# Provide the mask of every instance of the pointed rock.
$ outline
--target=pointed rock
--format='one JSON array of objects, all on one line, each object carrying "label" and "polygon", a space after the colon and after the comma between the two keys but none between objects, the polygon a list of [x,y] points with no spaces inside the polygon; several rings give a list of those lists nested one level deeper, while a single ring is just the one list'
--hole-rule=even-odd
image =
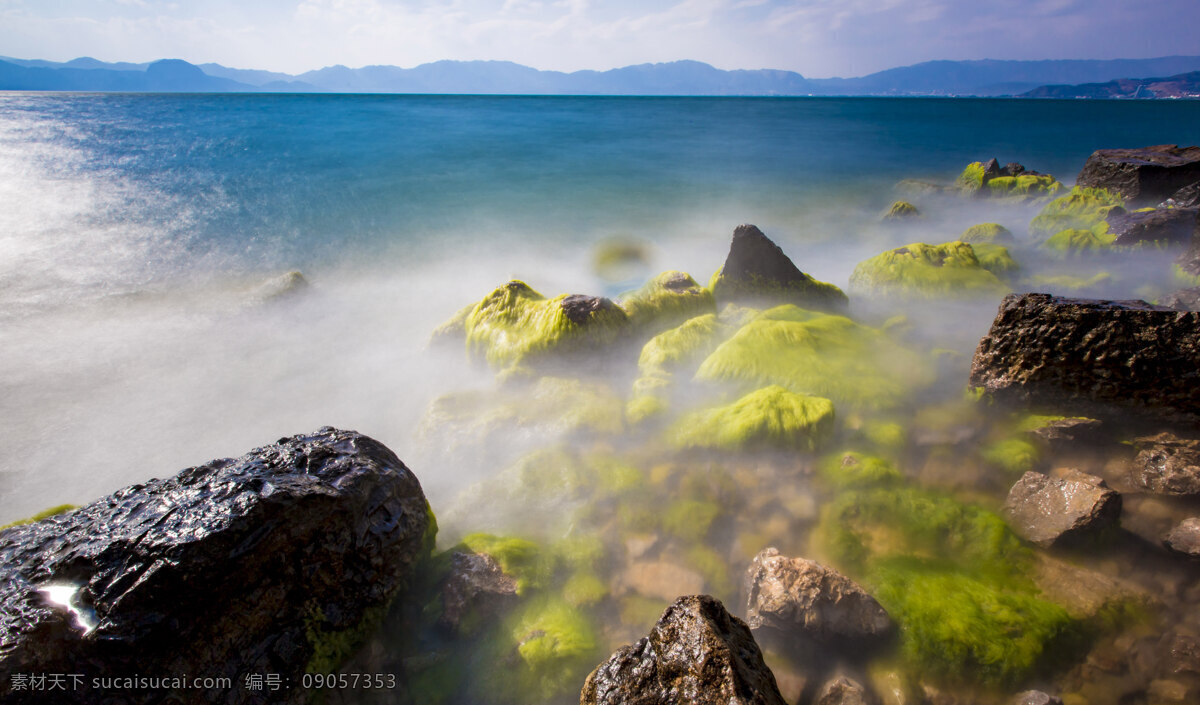
[{"label": "pointed rock", "polygon": [[826,310],[844,310],[849,302],[847,296],[834,285],[818,281],[799,270],[787,255],[755,226],[744,224],[735,229],[729,253],[724,265],[714,280],[713,291],[719,303],[730,301],[792,303],[803,308],[814,308]]}]

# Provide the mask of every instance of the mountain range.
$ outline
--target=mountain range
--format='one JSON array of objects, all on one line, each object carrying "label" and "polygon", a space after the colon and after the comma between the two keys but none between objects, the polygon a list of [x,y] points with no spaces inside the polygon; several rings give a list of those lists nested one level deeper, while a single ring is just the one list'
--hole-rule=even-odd
[{"label": "mountain range", "polygon": [[[976,96],[1025,95],[1031,97],[1056,97],[1052,88],[1065,95],[1067,84],[1106,84],[1136,76],[1177,76],[1200,70],[1200,56],[1175,56],[1150,59],[1013,61],[1009,60],[935,61],[891,69],[855,78],[807,78],[798,73],[780,70],[720,70],[702,62],[690,61],[635,65],[603,71],[542,71],[506,61],[438,61],[406,69],[394,66],[370,66],[354,69],[339,65],[295,75],[259,70],[234,69],[211,63],[195,65],[175,58],[146,63],[108,63],[85,57],[62,63],[0,57],[0,90],[172,92],[291,92],[599,95],[707,95],[794,96],[811,95]],[[1171,79],[1143,79],[1166,82]]]}]

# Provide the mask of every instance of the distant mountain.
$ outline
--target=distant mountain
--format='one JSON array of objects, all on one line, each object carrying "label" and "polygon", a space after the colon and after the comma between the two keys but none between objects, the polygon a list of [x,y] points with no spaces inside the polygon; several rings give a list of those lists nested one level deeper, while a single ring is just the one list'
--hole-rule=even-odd
[{"label": "distant mountain", "polygon": [[1193,71],[1163,78],[1119,79],[1111,81],[1076,85],[1046,85],[1019,96],[1029,98],[1181,98],[1200,98],[1200,71]]},{"label": "distant mountain", "polygon": [[1151,75],[1176,76],[1200,70],[1200,56],[1150,59],[1035,61],[935,61],[883,71],[857,78],[810,79],[794,72],[778,70],[721,70],[697,61],[643,64],[602,71],[541,71],[507,61],[438,61],[407,69],[394,66],[328,67],[295,76],[276,72],[230,68],[211,63],[197,66],[178,60],[165,60],[147,64],[105,63],[86,57],[63,63],[0,58],[0,90],[154,91],[240,92],[438,93],[447,94],[702,95],[788,96],[817,95],[983,96],[1027,94],[1050,84],[1110,83],[1122,76]]}]

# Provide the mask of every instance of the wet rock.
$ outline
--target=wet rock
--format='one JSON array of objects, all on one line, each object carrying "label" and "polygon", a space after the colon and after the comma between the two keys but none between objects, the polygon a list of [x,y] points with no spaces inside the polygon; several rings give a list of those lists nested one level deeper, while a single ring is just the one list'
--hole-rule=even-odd
[{"label": "wet rock", "polygon": [[745,623],[729,614],[720,602],[707,595],[679,597],[663,614],[648,636],[617,651],[588,676],[581,692],[580,705],[611,705],[634,703],[641,705],[665,705],[679,703],[698,705],[784,705],[773,675],[765,665],[759,648]]},{"label": "wet rock", "polygon": [[1164,296],[1160,301],[1160,305],[1180,311],[1200,311],[1200,287],[1193,287],[1189,288],[1181,289]]},{"label": "wet rock", "polygon": [[1184,245],[1189,243],[1200,227],[1200,209],[1161,208],[1150,211],[1137,211],[1129,212],[1122,208],[1113,208],[1106,216],[1109,234],[1115,237],[1112,245],[1121,246],[1131,246],[1141,244]]},{"label": "wet rock", "polygon": [[984,389],[998,402],[1041,406],[1092,415],[1131,410],[1161,417],[1192,420],[1200,413],[1200,313],[1182,312],[1137,301],[1117,301],[1065,298],[1033,293],[1005,296],[989,332],[980,342],[973,357],[970,384]]},{"label": "wet rock", "polygon": [[1200,180],[1182,188],[1177,191],[1168,199],[1161,204],[1160,207],[1183,208],[1200,208]]},{"label": "wet rock", "polygon": [[767,548],[754,557],[746,576],[747,622],[752,629],[770,628],[788,633],[802,634],[819,641],[831,642],[859,648],[875,645],[888,636],[892,629],[892,621],[881,605],[856,583],[836,571],[806,559],[784,557],[776,548]]},{"label": "wet rock", "polygon": [[1046,598],[1064,607],[1073,618],[1083,621],[1093,620],[1124,605],[1133,604],[1149,605],[1154,602],[1149,595],[1136,585],[1072,563],[1039,552],[1033,567],[1032,578]]},{"label": "wet rock", "polygon": [[834,285],[818,281],[800,271],[787,255],[755,226],[744,224],[735,229],[728,256],[713,285],[714,292],[719,302],[737,301],[794,303],[800,307],[834,310],[844,310],[848,304],[847,296]]},{"label": "wet rock", "polygon": [[1200,558],[1200,517],[1190,517],[1179,524],[1170,531],[1163,540],[1163,544],[1171,551],[1193,558]]},{"label": "wet rock", "polygon": [[846,676],[838,676],[826,683],[820,690],[813,705],[874,705],[878,702],[860,683]]},{"label": "wet rock", "polygon": [[1140,148],[1096,150],[1087,160],[1077,179],[1077,186],[1104,188],[1119,193],[1133,204],[1154,204],[1172,196],[1180,189],[1200,180],[1200,146],[1182,147],[1174,145],[1158,145]]},{"label": "wet rock", "polygon": [[1010,700],[1008,705],[1063,705],[1062,699],[1038,690],[1029,690],[1016,695]]},{"label": "wet rock", "polygon": [[914,205],[906,201],[901,200],[894,202],[882,216],[882,220],[900,220],[920,217],[921,213]]},{"label": "wet rock", "polygon": [[1030,430],[1030,434],[1052,445],[1067,445],[1077,443],[1092,443],[1100,440],[1105,425],[1099,420],[1082,417],[1070,417],[1050,420],[1043,425]]},{"label": "wet rock", "polygon": [[1027,540],[1044,547],[1067,544],[1092,536],[1115,524],[1120,516],[1121,504],[1120,494],[1106,487],[1102,479],[1076,471],[1067,474],[1062,478],[1053,478],[1034,472],[1028,472],[1013,486],[1001,511],[1016,533]]},{"label": "wet rock", "polygon": [[491,555],[456,550],[451,557],[449,573],[441,588],[443,611],[438,621],[444,627],[455,631],[467,625],[463,623],[471,619],[487,620],[515,602],[517,597],[517,580],[506,573]]},{"label": "wet rock", "polygon": [[[325,428],[315,433],[286,438],[236,459],[216,460],[166,479],[134,485],[68,513],[0,533],[0,699],[7,703],[62,703],[51,691],[11,691],[14,673],[73,673],[100,676],[193,674],[231,678],[236,687],[228,691],[178,690],[172,703],[259,703],[262,695],[240,687],[245,673],[276,673],[296,684],[307,667],[334,669],[406,582],[418,560],[428,555],[433,536],[426,501],[415,475],[384,445],[354,432]],[[165,691],[122,691],[122,703],[161,702]],[[70,613],[38,590],[55,585],[64,586],[57,600],[72,605]],[[304,689],[292,688],[278,702],[302,702]]]},{"label": "wet rock", "polygon": [[1153,493],[1178,496],[1189,496],[1200,495],[1200,440],[1180,438],[1169,432],[1164,432],[1154,436],[1138,438],[1133,443],[1140,450],[1134,460],[1130,478],[1132,485]]},{"label": "wet rock", "polygon": [[1167,634],[1162,641],[1159,659],[1163,666],[1163,672],[1171,674],[1195,674],[1200,675],[1200,637],[1186,634]]}]

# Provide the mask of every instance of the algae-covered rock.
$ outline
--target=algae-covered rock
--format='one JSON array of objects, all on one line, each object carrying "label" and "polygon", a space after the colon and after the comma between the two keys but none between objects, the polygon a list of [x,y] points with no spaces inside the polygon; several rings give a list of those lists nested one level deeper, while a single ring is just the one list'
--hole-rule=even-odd
[{"label": "algae-covered rock", "polygon": [[595,625],[586,613],[554,597],[543,597],[527,602],[502,623],[482,648],[490,671],[469,680],[467,686],[472,702],[489,703],[527,703],[558,702],[582,682],[589,668],[599,655]]},{"label": "algae-covered rock", "polygon": [[1039,458],[1039,451],[1033,444],[1026,440],[1018,438],[1009,438],[992,442],[984,446],[981,451],[981,457],[988,463],[1002,470],[1011,477],[1018,477],[1033,469]]},{"label": "algae-covered rock", "polygon": [[[859,263],[850,277],[850,287],[879,295],[890,294],[923,297],[994,295],[1007,291],[1008,287],[991,271],[983,266],[972,245],[964,242],[953,242],[940,245],[915,243],[891,250]],[[998,249],[993,255],[1000,256]]]},{"label": "algae-covered rock", "polygon": [[859,324],[845,317],[808,311],[785,305],[762,312],[722,343],[701,364],[695,375],[698,381],[731,384],[748,391],[776,384],[796,393],[828,398],[840,407],[855,409],[886,409],[902,403],[914,391],[925,387],[933,381],[933,372],[927,359],[903,346],[880,330]]},{"label": "algae-covered rock", "polygon": [[882,458],[864,455],[856,452],[846,452],[828,456],[818,466],[818,476],[832,487],[850,489],[895,485],[901,480],[902,476],[892,463]]},{"label": "algae-covered rock", "polygon": [[1009,278],[1019,270],[1020,266],[1012,257],[1009,250],[1006,246],[988,242],[981,242],[971,244],[980,266],[1003,280]]},{"label": "algae-covered rock", "polygon": [[1030,542],[1045,547],[1075,543],[1087,538],[1093,538],[1116,523],[1121,513],[1121,496],[1107,487],[1102,479],[1077,471],[1071,471],[1062,477],[1054,478],[1034,472],[1026,472],[1012,488],[1004,505],[1003,512],[1016,532]]},{"label": "algae-covered rock", "polygon": [[740,225],[735,229],[729,253],[722,269],[716,273],[710,287],[719,302],[734,301],[784,303],[825,310],[843,310],[849,302],[844,293],[834,285],[819,281],[800,271],[778,246],[753,225]]},{"label": "algae-covered rock", "polygon": [[968,195],[1017,201],[1023,201],[1031,199],[1053,197],[1066,188],[1053,177],[1026,170],[1020,163],[1011,163],[1001,168],[994,158],[986,162],[973,162],[965,167],[956,180],[955,187],[961,192]]},{"label": "algae-covered rock", "polygon": [[1113,239],[1114,245],[1125,247],[1152,244],[1163,246],[1176,246],[1189,244],[1193,237],[1200,232],[1200,208],[1158,208],[1128,212],[1123,209],[1114,209],[1109,212],[1106,218],[1108,233]]},{"label": "algae-covered rock", "polygon": [[469,631],[479,622],[494,616],[514,604],[518,594],[518,584],[516,579],[507,573],[493,557],[485,553],[475,553],[468,550],[462,550],[451,553],[449,572],[441,587],[442,612],[438,620],[439,625],[452,630]]},{"label": "algae-covered rock", "polygon": [[971,243],[994,243],[1001,244],[1014,242],[1015,238],[1010,230],[997,223],[980,223],[967,228],[959,237],[960,241]]},{"label": "algae-covered rock", "polygon": [[813,450],[833,435],[834,405],[829,399],[795,393],[775,384],[748,394],[729,405],[702,410],[685,415],[670,432],[671,442],[677,446],[731,450],[760,447],[791,448]]},{"label": "algae-covered rock", "polygon": [[1106,234],[1108,229],[1107,216],[1113,209],[1123,207],[1124,201],[1119,194],[1113,193],[1101,188],[1088,188],[1074,187],[1071,192],[1048,203],[1032,221],[1029,227],[1030,233],[1035,239],[1043,240],[1061,231],[1073,229],[1090,230],[1099,236]]},{"label": "algae-covered rock", "polygon": [[648,636],[634,644],[621,648],[587,677],[580,696],[580,705],[615,705],[633,703],[641,705],[672,705],[685,702],[694,705],[784,705],[773,675],[763,661],[762,653],[744,622],[729,614],[720,602],[707,595],[679,597],[663,614]]},{"label": "algae-covered rock", "polygon": [[900,220],[920,217],[921,214],[917,207],[906,201],[901,200],[893,203],[889,208],[882,216],[882,220]]},{"label": "algae-covered rock", "polygon": [[633,396],[625,409],[630,423],[637,423],[653,416],[659,415],[667,410],[675,376],[682,369],[696,367],[728,334],[733,328],[721,322],[716,315],[711,313],[690,319],[676,327],[656,335],[644,345],[638,360],[639,376],[633,386]]},{"label": "algae-covered rock", "polygon": [[1044,241],[1039,248],[1059,256],[1070,256],[1107,251],[1111,249],[1114,243],[1114,239],[1106,233],[1098,235],[1090,229],[1063,229]]},{"label": "algae-covered rock", "polygon": [[637,290],[619,297],[618,302],[627,314],[632,325],[641,330],[647,330],[654,333],[674,327],[687,320],[705,314],[716,314],[716,305],[712,292],[696,283],[692,277],[684,272],[668,271],[659,275]]}]

